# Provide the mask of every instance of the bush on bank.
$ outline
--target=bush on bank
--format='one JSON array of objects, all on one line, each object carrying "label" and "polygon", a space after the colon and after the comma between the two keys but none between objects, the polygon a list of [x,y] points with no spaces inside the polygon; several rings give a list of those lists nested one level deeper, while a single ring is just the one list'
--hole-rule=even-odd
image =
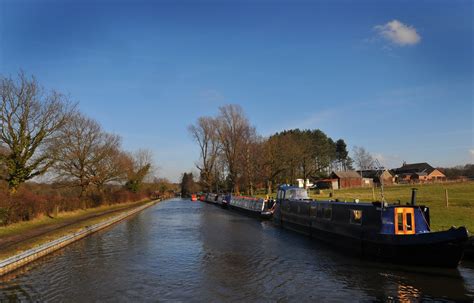
[{"label": "bush on bank", "polygon": [[14,196],[9,194],[7,188],[0,188],[0,225],[5,226],[16,222],[27,221],[43,216],[55,217],[60,212],[64,212],[115,204],[138,201],[149,198],[156,197],[156,193],[150,188],[134,193],[127,190],[119,186],[108,186],[101,192],[90,192],[80,198],[76,189],[66,188],[56,188],[52,185],[48,184],[25,183]]}]

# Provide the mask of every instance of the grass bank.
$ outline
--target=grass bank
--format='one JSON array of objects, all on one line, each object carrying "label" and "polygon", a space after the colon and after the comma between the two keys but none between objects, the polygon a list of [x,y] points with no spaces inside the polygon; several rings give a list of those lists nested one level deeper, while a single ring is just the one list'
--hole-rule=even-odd
[{"label": "grass bank", "polygon": [[77,211],[60,213],[58,216],[53,218],[45,216],[30,221],[17,223],[4,227],[0,227],[0,259],[4,259],[11,256],[53,240],[63,236],[77,231],[85,227],[104,221],[121,213],[143,205],[149,202],[149,200],[143,200],[143,201],[118,204]]},{"label": "grass bank", "polygon": [[[400,185],[386,186],[384,192],[386,200],[390,203],[396,203],[399,199],[403,205],[411,200],[411,188],[417,188],[417,203],[425,205],[430,208],[432,230],[436,231],[448,229],[452,226],[465,226],[472,233],[474,233],[474,182],[462,182],[458,183],[442,183],[432,184]],[[318,200],[337,199],[344,201],[352,201],[355,199],[362,201],[372,201],[373,197],[372,188],[355,188],[351,189],[346,189],[334,190],[330,198],[331,190],[324,190],[319,194],[314,191],[310,191],[311,198]],[[449,207],[446,207],[445,196],[445,189],[448,189]],[[375,188],[375,195],[376,200],[380,200],[380,189]]]}]

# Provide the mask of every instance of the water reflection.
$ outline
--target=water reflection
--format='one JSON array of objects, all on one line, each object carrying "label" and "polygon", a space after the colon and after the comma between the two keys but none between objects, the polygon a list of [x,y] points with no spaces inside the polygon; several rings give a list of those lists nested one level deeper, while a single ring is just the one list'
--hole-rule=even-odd
[{"label": "water reflection", "polygon": [[410,268],[403,268],[365,261],[349,256],[308,238],[273,226],[270,222],[263,222],[210,205],[186,201],[170,201],[161,203],[118,225],[76,243],[23,269],[4,277],[0,282],[0,300],[51,301],[66,301],[75,302],[96,301],[117,302],[169,300],[192,301],[370,301],[410,301],[435,300],[472,301],[474,297],[474,266],[462,266],[457,270],[438,270],[434,272]]}]

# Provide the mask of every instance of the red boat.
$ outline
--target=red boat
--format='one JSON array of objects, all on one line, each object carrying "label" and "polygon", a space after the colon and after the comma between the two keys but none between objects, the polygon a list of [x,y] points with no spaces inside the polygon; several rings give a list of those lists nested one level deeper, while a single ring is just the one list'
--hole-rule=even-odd
[{"label": "red boat", "polygon": [[191,197],[191,201],[197,201],[197,196],[194,194],[192,194]]}]

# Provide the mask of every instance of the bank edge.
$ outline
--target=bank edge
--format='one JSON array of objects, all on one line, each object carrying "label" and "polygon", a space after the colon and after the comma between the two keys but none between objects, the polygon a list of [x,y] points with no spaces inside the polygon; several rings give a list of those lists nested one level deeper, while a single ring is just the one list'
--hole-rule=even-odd
[{"label": "bank edge", "polygon": [[66,246],[91,234],[121,221],[159,202],[158,199],[144,205],[118,215],[107,220],[84,228],[76,232],[59,238],[23,252],[0,261],[0,276],[2,276],[24,266],[29,263]]}]

